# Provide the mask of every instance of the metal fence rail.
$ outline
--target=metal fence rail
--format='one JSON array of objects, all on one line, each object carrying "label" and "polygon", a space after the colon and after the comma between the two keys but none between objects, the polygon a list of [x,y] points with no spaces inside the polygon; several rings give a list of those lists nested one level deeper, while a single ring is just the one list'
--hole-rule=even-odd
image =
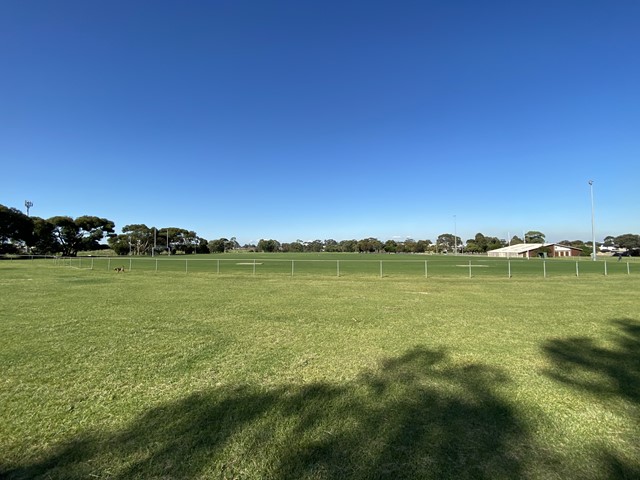
[{"label": "metal fence rail", "polygon": [[566,277],[624,275],[632,275],[639,271],[637,262],[606,261],[570,261],[562,259],[488,259],[484,257],[444,257],[424,259],[368,259],[356,258],[322,259],[245,257],[231,258],[203,258],[183,256],[168,257],[49,257],[55,265],[82,269],[130,271],[152,273],[203,273],[219,275],[253,275],[349,277],[349,276],[408,277],[431,278],[436,277],[497,278],[532,277]]}]

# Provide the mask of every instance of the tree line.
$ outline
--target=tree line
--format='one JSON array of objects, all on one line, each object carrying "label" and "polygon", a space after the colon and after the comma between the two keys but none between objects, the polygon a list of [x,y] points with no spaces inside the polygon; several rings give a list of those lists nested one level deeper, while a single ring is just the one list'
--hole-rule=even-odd
[{"label": "tree line", "polygon": [[[508,240],[479,233],[464,242],[460,237],[450,233],[444,233],[438,236],[435,243],[428,239],[380,240],[374,237],[337,241],[333,239],[308,241],[282,242],[272,239],[261,239],[256,245],[248,244],[241,246],[234,237],[209,240],[199,236],[195,231],[177,227],[150,227],[144,224],[125,225],[120,234],[115,234],[115,223],[109,219],[87,215],[75,218],[67,216],[56,216],[46,219],[26,215],[17,209],[0,205],[0,253],[60,254],[66,256],[75,256],[81,251],[99,250],[109,248],[119,255],[185,254],[208,253],[221,253],[241,249],[264,252],[348,252],[371,253],[482,253],[509,245],[524,243],[545,243],[545,235],[538,231],[527,231],[522,238],[515,236]],[[635,253],[640,252],[640,235],[624,234],[617,237],[607,236],[601,245],[607,248],[625,249]],[[590,242],[564,240],[560,243],[582,249],[584,256],[592,253]]]}]

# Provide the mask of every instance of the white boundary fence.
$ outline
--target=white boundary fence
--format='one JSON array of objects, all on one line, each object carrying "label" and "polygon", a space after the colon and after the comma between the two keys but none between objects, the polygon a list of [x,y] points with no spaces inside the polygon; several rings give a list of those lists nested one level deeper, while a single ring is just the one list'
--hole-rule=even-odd
[{"label": "white boundary fence", "polygon": [[[484,259],[464,257],[455,257],[424,260],[412,259],[391,259],[387,260],[354,258],[336,259],[294,259],[257,257],[253,258],[195,258],[186,256],[164,257],[128,257],[45,257],[53,260],[55,265],[82,269],[103,270],[121,269],[125,271],[145,272],[206,273],[221,275],[245,275],[314,276],[376,276],[380,278],[395,276],[410,276],[426,278],[435,277],[497,278],[528,277],[536,276],[544,278],[563,276],[600,275],[631,275],[634,271],[630,262],[608,261],[588,262],[543,259],[532,261],[508,259]],[[33,260],[43,257],[25,257]]]}]

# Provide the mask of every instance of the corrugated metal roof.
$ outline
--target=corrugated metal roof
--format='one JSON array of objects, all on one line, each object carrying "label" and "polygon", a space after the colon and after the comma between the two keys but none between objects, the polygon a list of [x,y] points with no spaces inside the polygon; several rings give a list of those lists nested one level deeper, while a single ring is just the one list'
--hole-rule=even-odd
[{"label": "corrugated metal roof", "polygon": [[504,247],[497,249],[491,250],[488,252],[503,253],[510,253],[519,254],[538,249],[542,247],[547,247],[557,245],[567,248],[579,250],[583,250],[582,249],[568,245],[553,243],[546,243],[542,244],[538,243],[530,243],[526,244],[520,244]]},{"label": "corrugated metal roof", "polygon": [[538,243],[529,243],[527,244],[520,244],[508,246],[493,250],[490,250],[490,252],[503,253],[512,253],[516,254],[523,253],[552,245],[554,243],[546,243],[542,244]]}]

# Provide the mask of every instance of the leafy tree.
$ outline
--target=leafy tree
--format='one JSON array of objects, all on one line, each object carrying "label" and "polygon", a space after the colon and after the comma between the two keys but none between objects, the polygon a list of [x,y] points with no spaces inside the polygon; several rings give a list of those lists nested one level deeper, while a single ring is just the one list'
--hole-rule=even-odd
[{"label": "leafy tree", "polygon": [[225,248],[228,241],[228,239],[224,238],[219,238],[221,239],[214,240],[210,240],[208,243],[208,248],[210,253],[221,253],[225,252]]},{"label": "leafy tree", "polygon": [[427,252],[432,243],[430,240],[418,240],[412,250],[415,253],[423,253]]},{"label": "leafy tree", "polygon": [[[474,238],[474,242],[477,247],[478,252],[486,252],[488,248],[488,239],[481,233],[477,233]],[[469,251],[469,247],[467,244],[467,251]]]},{"label": "leafy tree", "polygon": [[628,250],[640,249],[640,235],[630,234],[632,233],[628,233],[615,237],[615,244],[620,248],[624,248]]},{"label": "leafy tree", "polygon": [[379,252],[382,250],[383,246],[382,242],[376,238],[371,237],[364,239],[357,242],[357,248],[359,252],[368,252],[370,253]]},{"label": "leafy tree", "polygon": [[475,239],[468,239],[466,242],[466,247],[465,245],[466,252],[471,253],[480,253],[483,251],[481,246],[480,246],[476,243]]},{"label": "leafy tree", "polygon": [[58,244],[60,249],[59,251],[66,256],[75,255],[80,247],[82,236],[79,228],[71,217],[65,216],[57,216],[48,219],[48,222],[53,225],[53,237]]},{"label": "leafy tree", "polygon": [[108,237],[107,242],[110,248],[118,255],[128,255],[131,247],[130,240],[128,235],[120,234],[122,235],[112,235]]},{"label": "leafy tree", "polygon": [[240,248],[240,244],[237,242],[236,237],[232,237],[227,241],[225,243],[225,252],[233,250]]},{"label": "leafy tree", "polygon": [[208,242],[207,239],[200,237],[196,237],[195,252],[196,253],[204,253],[202,254],[210,253],[208,246]]},{"label": "leafy tree", "polygon": [[507,245],[505,241],[496,237],[485,237],[486,244],[484,252],[501,248]]},{"label": "leafy tree", "polygon": [[339,252],[340,250],[339,245],[337,241],[333,239],[328,239],[324,241],[324,248],[326,252]]},{"label": "leafy tree", "polygon": [[92,216],[82,216],[75,219],[67,216],[56,216],[47,220],[54,226],[52,233],[55,240],[59,245],[61,253],[66,256],[75,256],[79,250],[89,250],[98,248],[99,242],[106,235],[114,232],[114,223],[108,219]]},{"label": "leafy tree", "polygon": [[509,243],[511,245],[523,244],[524,243],[522,239],[519,237],[515,235],[511,238],[511,239]]},{"label": "leafy tree", "polygon": [[34,253],[41,254],[51,254],[60,252],[60,245],[56,240],[53,233],[55,228],[53,224],[46,220],[39,217],[31,217],[33,222],[33,240],[31,246]]},{"label": "leafy tree", "polygon": [[127,225],[122,228],[122,232],[127,236],[131,246],[131,252],[135,255],[145,255],[150,254],[154,243],[154,233],[157,241],[157,234],[154,228],[150,228],[143,224],[134,224],[132,225]]},{"label": "leafy tree", "polygon": [[194,253],[199,242],[196,232],[183,229],[177,229],[175,237],[176,240],[175,243],[176,250],[185,253]]},{"label": "leafy tree", "polygon": [[20,246],[32,243],[33,239],[33,222],[28,216],[16,209],[0,205],[0,253],[15,253]]},{"label": "leafy tree", "polygon": [[270,240],[261,239],[258,243],[258,249],[259,251],[268,252],[276,252],[280,250],[280,244],[277,240],[269,239]]},{"label": "leafy tree", "polygon": [[356,239],[352,239],[348,240],[343,240],[339,242],[339,247],[341,252],[345,252],[348,253],[352,252],[356,252],[358,247],[358,243]]},{"label": "leafy tree", "polygon": [[529,231],[525,233],[525,237],[526,243],[545,243],[545,236],[542,232],[536,231]]},{"label": "leafy tree", "polygon": [[196,253],[198,245],[201,245],[204,239],[200,239],[194,231],[190,231],[186,229],[175,227],[164,227],[166,228],[159,229],[157,235],[158,239],[157,242],[160,247],[170,253],[174,253],[178,252],[185,253]]},{"label": "leafy tree", "polygon": [[465,248],[467,252],[476,253],[485,253],[490,250],[500,248],[506,245],[506,242],[496,237],[491,237],[485,236],[481,233],[477,233],[473,239],[467,240]]},{"label": "leafy tree", "polygon": [[390,253],[396,253],[398,249],[398,245],[396,241],[392,240],[387,240],[384,245],[383,248],[385,252]]},{"label": "leafy tree", "polygon": [[284,252],[292,252],[299,253],[304,251],[304,245],[298,241],[294,242],[288,243],[282,243],[281,246],[281,250]]},{"label": "leafy tree", "polygon": [[397,251],[403,253],[411,253],[415,252],[417,243],[414,239],[410,238],[406,238],[403,242],[399,242],[397,246]]},{"label": "leafy tree", "polygon": [[324,243],[320,240],[313,240],[315,241],[308,242],[305,247],[305,251],[310,252],[322,252],[324,248]]},{"label": "leafy tree", "polygon": [[437,240],[437,244],[439,251],[454,251],[457,246],[459,250],[463,244],[460,238],[452,234],[446,233],[438,236]]}]

